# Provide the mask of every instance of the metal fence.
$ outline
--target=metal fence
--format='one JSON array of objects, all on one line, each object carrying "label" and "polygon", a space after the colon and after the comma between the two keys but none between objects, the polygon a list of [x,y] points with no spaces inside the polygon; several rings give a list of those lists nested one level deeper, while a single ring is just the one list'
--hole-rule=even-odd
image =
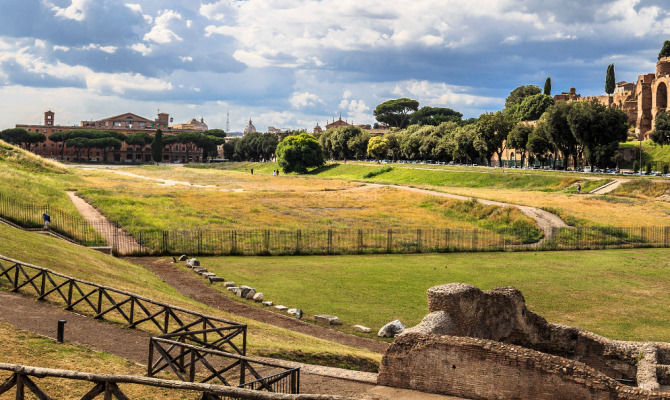
[{"label": "metal fence", "polygon": [[22,227],[30,229],[38,229],[44,226],[42,213],[47,213],[51,218],[50,229],[67,237],[85,246],[106,246],[106,240],[91,224],[78,214],[74,214],[47,205],[25,202],[12,198],[0,193],[0,216]]},{"label": "metal fence", "polygon": [[[670,226],[644,227],[621,227],[599,226],[557,228],[545,233],[543,238],[536,228],[523,229],[517,228],[507,230],[426,228],[418,229],[363,229],[287,230],[164,230],[133,228],[127,230],[114,223],[106,222],[91,223],[58,210],[52,210],[52,227],[60,233],[88,246],[109,246],[116,255],[310,255],[466,252],[543,250],[568,250],[647,247],[670,247]],[[0,215],[24,227],[41,226],[41,212],[46,208],[31,204],[26,204],[0,196]]]}]

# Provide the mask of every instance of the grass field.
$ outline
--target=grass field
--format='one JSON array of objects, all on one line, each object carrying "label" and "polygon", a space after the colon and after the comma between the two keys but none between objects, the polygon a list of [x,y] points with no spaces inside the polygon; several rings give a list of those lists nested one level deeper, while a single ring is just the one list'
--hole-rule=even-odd
[{"label": "grass field", "polygon": [[[384,168],[377,165],[351,162],[346,165],[334,164],[315,171],[310,175],[319,178],[343,179],[353,181],[365,181],[408,185],[467,196],[531,206],[556,211],[572,225],[609,225],[626,227],[637,226],[666,226],[670,220],[670,201],[653,195],[670,194],[670,184],[666,180],[625,178],[631,179],[631,183],[625,184],[611,196],[576,195],[576,183],[582,184],[582,194],[602,185],[612,179],[604,175],[585,176],[545,171],[528,171],[485,169],[470,168],[468,172],[458,169],[430,166],[430,169],[420,169],[415,165],[394,165],[392,171],[380,174],[368,179],[364,178],[364,174]],[[244,174],[250,168],[262,173],[277,168],[275,163],[231,163],[224,167]],[[645,192],[647,185],[654,189]]]},{"label": "grass field", "polygon": [[325,354],[353,356],[379,361],[379,355],[322,340],[226,313],[220,310],[211,308],[179,294],[176,290],[142,267],[80,246],[76,246],[53,238],[8,227],[0,223],[0,254],[25,262],[48,268],[70,276],[128,291],[156,300],[210,315],[248,324],[248,346],[250,354],[290,353],[299,350],[307,354]]},{"label": "grass field", "polygon": [[486,289],[502,286],[514,286],[523,292],[530,310],[537,312],[551,321],[581,327],[614,339],[670,341],[670,333],[667,316],[670,311],[670,249],[641,249],[596,251],[405,255],[278,257],[216,257],[200,259],[206,268],[239,284],[246,284],[254,287],[275,303],[302,308],[308,314],[330,313],[339,317],[344,323],[345,331],[352,325],[361,324],[377,329],[393,319],[399,319],[408,326],[418,323],[427,311],[425,292],[429,287],[449,282],[464,282]]},{"label": "grass field", "polygon": [[81,171],[86,187],[79,192],[106,215],[132,232],[141,229],[277,229],[288,230],[305,229],[316,230],[339,229],[388,229],[439,228],[462,229],[482,228],[497,231],[513,229],[523,241],[536,240],[541,235],[533,220],[513,208],[475,205],[457,200],[437,198],[432,196],[388,187],[367,187],[360,183],[329,179],[318,179],[290,176],[276,177],[206,169],[150,167],[123,171],[151,177],[186,181],[214,187],[195,188],[184,186],[167,187],[156,183],[103,171]]}]

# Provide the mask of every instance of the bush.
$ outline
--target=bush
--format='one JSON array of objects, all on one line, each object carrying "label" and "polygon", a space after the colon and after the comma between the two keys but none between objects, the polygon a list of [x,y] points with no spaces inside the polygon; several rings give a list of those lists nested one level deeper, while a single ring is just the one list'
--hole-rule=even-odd
[{"label": "bush", "polygon": [[652,167],[651,163],[647,163],[645,169],[646,174],[649,175],[650,175],[652,171]]},{"label": "bush", "polygon": [[293,172],[306,173],[308,168],[319,167],[325,164],[323,150],[320,144],[314,136],[303,132],[302,134],[289,136],[283,139],[277,147],[277,159],[279,165],[285,173]]},{"label": "bush", "polygon": [[636,159],[633,164],[633,171],[636,173],[638,173],[640,168],[639,165],[639,163]]},{"label": "bush", "polygon": [[393,170],[393,168],[389,166],[376,170],[368,172],[362,176],[364,177],[362,178],[372,178],[385,173],[389,172]]},{"label": "bush", "polygon": [[662,170],[663,174],[666,175],[669,173],[669,167],[670,167],[666,162],[664,165],[663,163]]}]

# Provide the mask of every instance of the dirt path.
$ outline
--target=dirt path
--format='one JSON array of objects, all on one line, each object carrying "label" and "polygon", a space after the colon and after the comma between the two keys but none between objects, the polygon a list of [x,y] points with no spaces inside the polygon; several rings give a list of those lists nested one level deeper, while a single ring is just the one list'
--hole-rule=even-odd
[{"label": "dirt path", "polygon": [[464,201],[474,199],[479,202],[486,205],[493,205],[503,207],[516,207],[523,213],[534,220],[544,233],[544,237],[536,244],[540,244],[544,241],[549,239],[553,236],[555,228],[564,228],[569,227],[561,218],[556,215],[538,208],[534,207],[489,200],[447,193],[426,189],[416,188],[402,185],[380,184],[366,184],[365,188],[371,189],[384,187],[388,187],[441,197],[449,198]]},{"label": "dirt path", "polygon": [[588,193],[591,194],[595,194],[600,195],[609,193],[615,190],[619,187],[624,183],[629,181],[629,179],[614,179],[613,183],[600,187]]},{"label": "dirt path", "polygon": [[182,294],[210,306],[262,322],[303,333],[327,340],[359,348],[364,348],[379,353],[384,353],[388,347],[388,343],[348,334],[321,326],[304,322],[292,317],[242,303],[234,300],[214,289],[200,277],[192,272],[183,269],[164,258],[128,258],[130,261],[143,266],[157,275],[165,282],[176,289]]},{"label": "dirt path", "polygon": [[79,212],[93,227],[97,232],[105,238],[107,244],[117,249],[120,254],[129,254],[133,251],[139,249],[140,247],[133,237],[128,234],[122,229],[118,228],[109,222],[107,218],[91,205],[83,199],[77,196],[75,192],[69,191],[66,193]]}]

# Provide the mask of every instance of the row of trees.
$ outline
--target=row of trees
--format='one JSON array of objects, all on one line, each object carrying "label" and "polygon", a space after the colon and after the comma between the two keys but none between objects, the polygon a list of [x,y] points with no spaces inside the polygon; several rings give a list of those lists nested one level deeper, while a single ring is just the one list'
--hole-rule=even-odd
[{"label": "row of trees", "polygon": [[[92,149],[101,149],[105,160],[109,151],[120,150],[124,142],[129,148],[138,152],[147,145],[152,144],[152,154],[154,160],[161,161],[164,146],[174,144],[193,144],[203,150],[203,158],[217,155],[217,145],[223,144],[226,133],[219,129],[214,129],[203,132],[183,132],[173,135],[163,135],[159,128],[154,136],[144,132],[136,132],[128,135],[115,131],[77,130],[55,132],[50,135],[49,139],[54,142],[64,144],[60,149],[60,157],[63,158],[65,148],[68,147],[77,149],[77,159],[81,153],[84,149],[89,156]],[[13,128],[0,131],[0,138],[10,143],[30,147],[30,145],[44,142],[47,139],[45,135],[20,128]]]}]

